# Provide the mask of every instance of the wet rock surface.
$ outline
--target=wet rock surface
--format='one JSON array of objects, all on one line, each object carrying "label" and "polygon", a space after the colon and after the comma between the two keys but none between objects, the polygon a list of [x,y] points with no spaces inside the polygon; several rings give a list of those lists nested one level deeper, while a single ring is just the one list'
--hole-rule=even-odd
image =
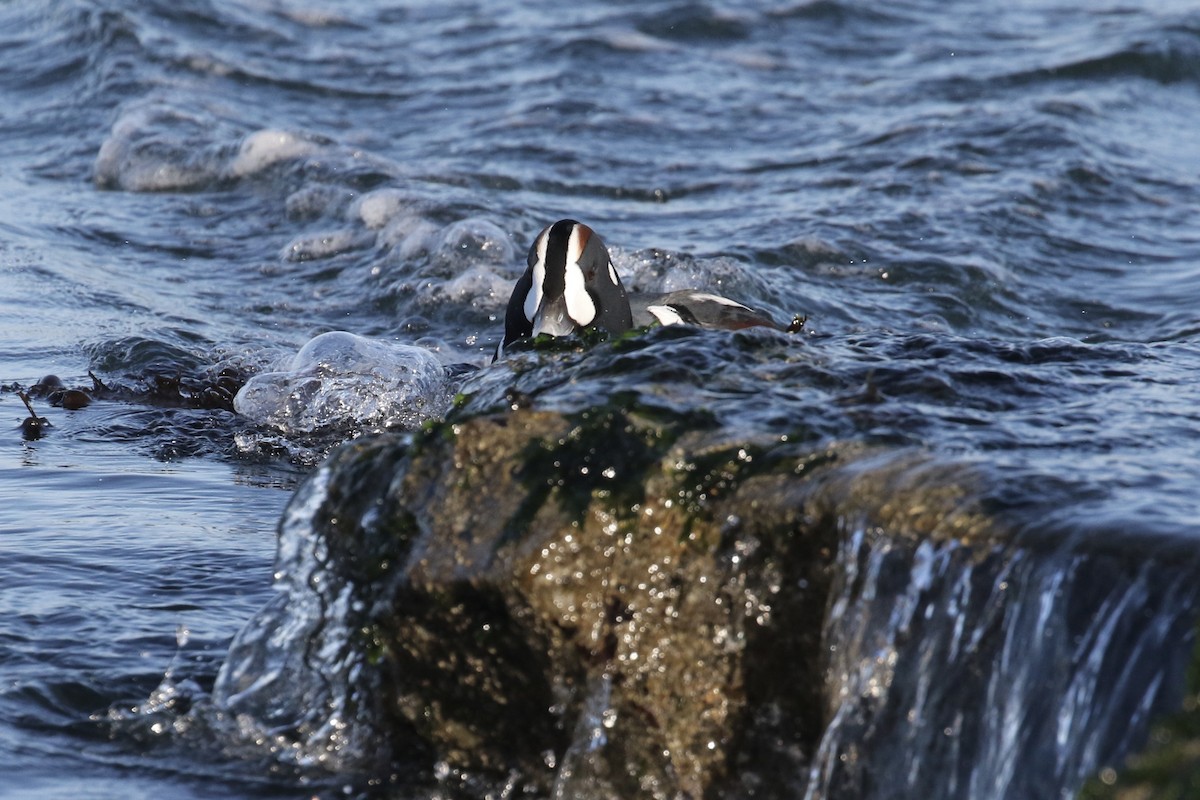
[{"label": "wet rock surface", "polygon": [[[701,419],[626,401],[570,414],[521,408],[440,422],[412,439],[388,436],[359,440],[337,451],[320,474],[330,478],[311,520],[324,557],[323,596],[347,599],[350,650],[362,650],[376,696],[374,728],[388,732],[398,758],[422,752],[446,768],[511,777],[564,797],[791,796],[826,720],[823,633],[833,561],[848,509],[901,537],[992,542],[999,535],[957,473],[912,450],[884,452],[853,444],[812,450],[786,441],[734,441]],[[301,489],[294,506],[312,498],[310,487]]]},{"label": "wet rock surface", "polygon": [[[254,748],[267,744],[276,759],[336,780],[416,786],[417,797],[530,796],[560,798],[1025,797],[1071,794],[1097,769],[1141,745],[1155,715],[1175,706],[1200,588],[1195,554],[1174,536],[1092,535],[1068,501],[1071,481],[1013,470],[1012,450],[981,454],[952,446],[970,408],[995,406],[995,371],[978,364],[955,378],[977,393],[939,405],[920,394],[950,358],[938,349],[919,371],[881,367],[875,346],[856,368],[828,369],[829,349],[773,330],[726,335],[662,328],[603,344],[567,340],[530,348],[466,378],[446,417],[414,431],[363,436],[334,450],[298,490],[281,522],[275,598],[236,639],[211,695],[220,730]],[[1043,391],[1035,364],[1021,391]]]}]

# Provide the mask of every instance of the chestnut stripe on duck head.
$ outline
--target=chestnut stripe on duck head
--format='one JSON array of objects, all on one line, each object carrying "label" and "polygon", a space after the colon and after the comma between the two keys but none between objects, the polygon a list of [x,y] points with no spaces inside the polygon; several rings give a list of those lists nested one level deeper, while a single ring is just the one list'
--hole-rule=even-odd
[{"label": "chestnut stripe on duck head", "polygon": [[583,328],[594,327],[618,334],[632,328],[632,316],[628,298],[602,239],[588,226],[571,219],[563,219],[545,228],[536,238],[529,252],[527,269],[518,281],[510,298],[506,313],[504,338],[494,357],[499,358],[507,347],[519,339],[540,335],[565,336]]}]

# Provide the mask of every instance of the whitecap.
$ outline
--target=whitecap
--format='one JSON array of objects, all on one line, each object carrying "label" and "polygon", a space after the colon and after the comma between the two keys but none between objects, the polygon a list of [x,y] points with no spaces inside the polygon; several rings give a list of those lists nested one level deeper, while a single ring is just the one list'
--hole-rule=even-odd
[{"label": "whitecap", "polygon": [[114,122],[109,137],[102,143],[93,167],[93,179],[99,187],[145,192],[191,190],[221,178],[226,156],[212,141],[211,133],[214,123],[211,119],[167,105],[153,103],[130,107]]},{"label": "whitecap", "polygon": [[254,175],[276,164],[312,156],[325,149],[322,144],[305,135],[276,129],[266,129],[251,133],[238,140],[233,130],[222,131],[222,119],[201,109],[193,110],[181,108],[160,100],[147,100],[132,104],[123,109],[100,148],[93,166],[93,180],[99,187],[139,192],[189,191],[205,187],[224,180]]},{"label": "whitecap", "polygon": [[374,237],[361,231],[342,229],[298,236],[286,245],[279,254],[282,260],[299,262],[330,257],[348,251],[366,248],[374,244]]},{"label": "whitecap", "polygon": [[513,278],[507,274],[500,272],[486,265],[474,265],[465,269],[457,275],[441,284],[440,291],[435,291],[429,299],[438,302],[448,301],[485,310],[495,310],[507,301],[512,290]]},{"label": "whitecap", "polygon": [[398,189],[392,188],[376,189],[364,195],[355,205],[352,213],[360,219],[363,224],[372,229],[382,229],[403,212],[407,212],[414,204],[413,199]]},{"label": "whitecap", "polygon": [[321,148],[317,143],[297,134],[282,130],[264,129],[246,136],[241,143],[238,154],[229,166],[229,173],[236,177],[243,177],[260,172],[279,162],[307,157],[316,153]]},{"label": "whitecap", "polygon": [[516,254],[509,234],[495,224],[485,219],[470,217],[449,224],[443,229],[438,247],[438,254],[445,260],[458,266],[465,261],[474,264],[484,263],[501,264],[509,264],[515,260]]}]

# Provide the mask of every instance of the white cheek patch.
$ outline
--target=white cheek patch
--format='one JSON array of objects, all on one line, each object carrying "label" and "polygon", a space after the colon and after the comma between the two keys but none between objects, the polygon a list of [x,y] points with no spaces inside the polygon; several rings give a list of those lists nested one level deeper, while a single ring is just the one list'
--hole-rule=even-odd
[{"label": "white cheek patch", "polygon": [[583,273],[577,262],[569,262],[566,267],[565,278],[565,298],[568,314],[574,322],[580,326],[585,326],[591,323],[596,315],[595,305],[586,289]]},{"label": "white cheek patch", "polygon": [[665,326],[675,324],[683,324],[684,322],[681,316],[672,307],[665,305],[649,305],[646,310],[654,316],[661,325]]},{"label": "white cheek patch", "polygon": [[614,266],[610,260],[608,266],[608,270],[610,279],[613,285],[615,286],[619,285],[619,280]]},{"label": "white cheek patch", "polygon": [[542,302],[543,288],[545,277],[545,261],[549,232],[547,228],[538,238],[536,248],[537,257],[533,266],[532,283],[531,288],[525,299],[523,308],[526,319],[532,322],[536,313]]}]

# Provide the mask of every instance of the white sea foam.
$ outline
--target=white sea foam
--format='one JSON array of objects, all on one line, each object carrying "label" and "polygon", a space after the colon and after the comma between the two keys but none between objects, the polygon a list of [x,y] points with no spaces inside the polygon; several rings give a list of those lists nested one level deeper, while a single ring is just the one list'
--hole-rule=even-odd
[{"label": "white sea foam", "polygon": [[367,193],[355,204],[353,212],[369,229],[381,229],[403,212],[407,212],[413,204],[412,199],[402,191],[394,188],[384,188]]},{"label": "white sea foam", "polygon": [[282,130],[266,129],[251,134],[243,139],[238,153],[229,166],[229,173],[236,177],[242,177],[258,173],[278,162],[306,157],[315,154],[321,148],[318,144],[297,134]]},{"label": "white sea foam", "polygon": [[375,239],[361,230],[341,229],[301,235],[292,240],[281,250],[280,257],[288,261],[304,261],[325,258],[349,251],[369,247]]},{"label": "white sea foam", "polygon": [[478,217],[470,217],[450,224],[443,229],[437,251],[441,257],[457,266],[465,260],[475,263],[511,264],[516,259],[516,253],[509,234],[494,223]]},{"label": "white sea foam", "polygon": [[362,224],[375,233],[376,246],[388,249],[399,259],[405,261],[416,258],[429,252],[435,247],[440,228],[420,214],[422,202],[410,194],[395,188],[382,188],[368,193],[352,206],[349,215],[350,224]]},{"label": "white sea foam", "polygon": [[102,144],[93,167],[93,179],[100,187],[149,192],[186,190],[199,187],[219,177],[223,162],[223,155],[213,144],[211,136],[212,121],[200,115],[162,103],[146,103],[130,107],[114,122],[109,136]]},{"label": "white sea foam", "polygon": [[238,140],[238,132],[227,128],[223,133],[221,120],[201,109],[184,109],[161,100],[151,100],[136,102],[125,108],[113,124],[109,136],[101,145],[93,167],[93,179],[100,187],[142,192],[191,191],[230,178],[241,178],[256,174],[278,163],[309,157],[321,151],[325,146],[302,134],[272,128],[253,132]]},{"label": "white sea foam", "polygon": [[513,281],[511,277],[485,265],[475,265],[465,269],[459,274],[441,284],[437,299],[444,298],[454,303],[467,304],[483,309],[496,309],[506,303],[512,290]]}]

